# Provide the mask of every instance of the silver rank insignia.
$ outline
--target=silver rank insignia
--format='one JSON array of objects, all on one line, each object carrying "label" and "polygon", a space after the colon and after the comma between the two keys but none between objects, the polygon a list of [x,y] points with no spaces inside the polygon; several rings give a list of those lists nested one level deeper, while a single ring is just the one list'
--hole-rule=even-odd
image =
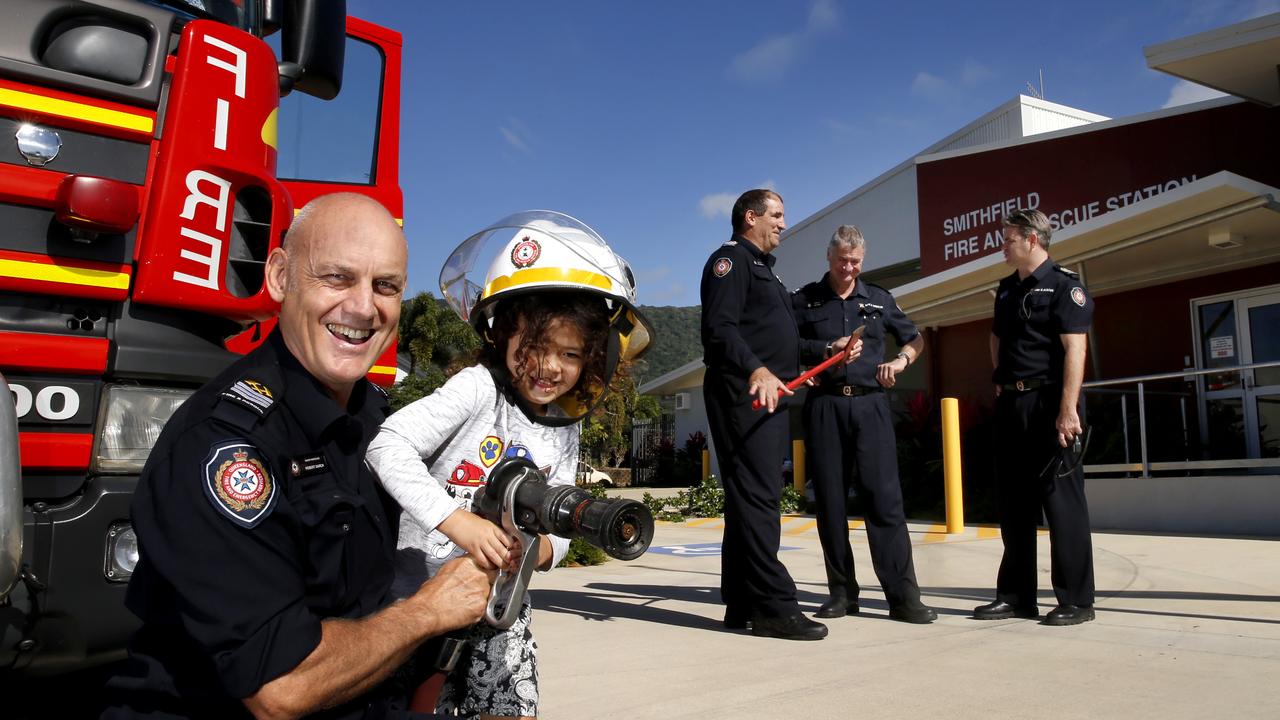
[{"label": "silver rank insignia", "polygon": [[275,402],[272,391],[265,385],[258,381],[250,379],[242,379],[220,393],[221,397],[228,399],[255,412],[260,416],[265,415],[267,411]]}]

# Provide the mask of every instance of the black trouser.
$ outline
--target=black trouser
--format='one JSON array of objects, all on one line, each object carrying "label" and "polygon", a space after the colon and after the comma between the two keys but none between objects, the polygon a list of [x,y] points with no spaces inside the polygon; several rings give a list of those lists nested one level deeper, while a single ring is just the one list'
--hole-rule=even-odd
[{"label": "black trouser", "polygon": [[721,596],[730,613],[779,617],[798,613],[795,583],[777,556],[780,543],[780,506],[782,487],[782,465],[789,436],[788,408],[782,403],[773,415],[764,410],[751,411],[751,398],[735,390],[730,379],[723,378],[709,369],[704,380],[704,392],[709,422],[725,493],[725,523],[722,550]]},{"label": "black trouser", "polygon": [[896,440],[887,396],[883,391],[850,397],[811,390],[804,408],[807,448],[817,508],[818,526],[830,591],[846,590],[850,599],[859,597],[847,522],[846,500],[856,467],[856,488],[864,510],[873,568],[890,605],[918,602],[920,594],[914,570],[910,540],[906,524],[898,472]]},{"label": "black trouser", "polygon": [[1061,399],[1061,385],[1051,384],[1025,392],[1005,389],[996,401],[996,468],[1000,501],[1000,523],[1004,552],[997,580],[997,600],[1020,606],[1034,605],[1037,591],[1036,558],[1037,527],[1042,508],[1049,527],[1051,547],[1051,578],[1058,605],[1092,605],[1094,601],[1094,581],[1089,518],[1084,488],[1083,464],[1078,462],[1069,472],[1060,470],[1056,425]]}]

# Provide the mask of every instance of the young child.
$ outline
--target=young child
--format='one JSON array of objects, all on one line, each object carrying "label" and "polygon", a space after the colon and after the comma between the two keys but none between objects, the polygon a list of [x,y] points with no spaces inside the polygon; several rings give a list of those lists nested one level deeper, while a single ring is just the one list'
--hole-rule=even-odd
[{"label": "young child", "polygon": [[[618,362],[638,356],[649,343],[649,326],[636,308],[631,269],[586,225],[558,213],[538,211],[511,216],[464,242],[447,261],[440,283],[450,304],[482,336],[481,364],[458,372],[441,388],[390,416],[368,449],[367,461],[406,513],[401,521],[393,593],[409,596],[448,559],[467,552],[488,567],[508,567],[519,544],[498,526],[470,512],[472,497],[501,457],[520,456],[533,460],[552,484],[573,484],[579,452],[579,423],[604,396]],[[445,681],[436,711],[471,717],[535,717],[538,711],[536,646],[529,628],[530,607],[527,595],[517,621],[505,632],[481,623],[470,630],[468,653]],[[547,572],[565,556],[570,540],[543,535],[537,569]],[[497,242],[509,238],[493,259],[482,287],[469,279],[472,264]]]}]

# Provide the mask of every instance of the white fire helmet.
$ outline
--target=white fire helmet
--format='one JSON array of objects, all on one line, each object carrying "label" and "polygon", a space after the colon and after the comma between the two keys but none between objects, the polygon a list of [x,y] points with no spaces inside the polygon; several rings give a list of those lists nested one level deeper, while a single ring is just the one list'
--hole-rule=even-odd
[{"label": "white fire helmet", "polygon": [[[513,214],[471,236],[452,252],[440,275],[440,289],[448,304],[486,340],[493,323],[492,314],[497,301],[533,292],[569,290],[590,293],[599,296],[610,314],[610,335],[607,346],[606,384],[611,380],[618,362],[637,358],[649,347],[653,333],[647,319],[637,310],[634,276],[628,264],[608,246],[598,233],[574,218],[557,212],[536,210]],[[569,392],[556,401],[572,423],[584,417],[602,398],[606,388],[593,389],[591,402],[582,403]],[[477,262],[488,262],[483,284],[477,282]]]}]

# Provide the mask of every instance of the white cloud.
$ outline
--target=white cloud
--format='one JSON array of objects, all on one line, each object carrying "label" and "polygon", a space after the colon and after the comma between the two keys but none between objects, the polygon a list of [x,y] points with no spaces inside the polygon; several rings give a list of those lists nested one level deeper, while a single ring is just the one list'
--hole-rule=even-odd
[{"label": "white cloud", "polygon": [[915,77],[911,86],[911,94],[920,97],[931,100],[944,100],[950,92],[950,86],[943,78],[921,71]]},{"label": "white cloud", "polygon": [[732,208],[738,196],[730,193],[716,193],[707,195],[700,199],[698,205],[699,211],[705,218],[727,217],[731,216]]},{"label": "white cloud", "polygon": [[744,83],[764,82],[775,82],[781,80],[801,58],[804,51],[814,40],[813,36],[836,29],[840,21],[840,10],[835,0],[813,0],[803,28],[766,37],[747,50],[735,56],[730,63],[728,70],[729,76]]},{"label": "white cloud", "polygon": [[961,70],[960,79],[960,84],[966,88],[973,88],[985,81],[993,75],[992,71],[984,65],[972,59],[967,58]]},{"label": "white cloud", "polygon": [[838,5],[832,0],[815,0],[810,9],[807,25],[807,29],[811,32],[818,32],[838,27],[840,19],[840,11]]},{"label": "white cloud", "polygon": [[1225,96],[1222,92],[1185,80],[1179,80],[1171,89],[1169,97],[1162,107],[1166,108],[1198,102]]},{"label": "white cloud", "polygon": [[671,272],[671,268],[665,265],[654,268],[642,269],[636,272],[636,280],[637,284],[646,284],[655,283],[667,277]]},{"label": "white cloud", "polygon": [[528,153],[530,150],[528,141],[531,135],[531,133],[526,125],[517,117],[509,117],[504,125],[499,126],[498,130],[508,145],[522,152]]},{"label": "white cloud", "polygon": [[940,103],[955,101],[964,92],[978,87],[994,75],[991,69],[970,57],[964,61],[954,76],[950,77],[935,74],[925,71],[918,72],[912,82],[910,91],[913,96]]},{"label": "white cloud", "polygon": [[[716,193],[703,196],[699,201],[698,206],[699,212],[705,217],[711,219],[718,217],[731,217],[733,206],[741,193]],[[760,183],[744,189],[762,188],[777,192],[775,181],[768,179]]]},{"label": "white cloud", "polygon": [[858,128],[854,125],[836,118],[824,117],[821,121],[828,129],[837,134],[844,135],[854,133]]},{"label": "white cloud", "polygon": [[800,44],[800,36],[795,34],[785,34],[764,39],[752,48],[734,58],[730,65],[729,72],[731,76],[745,83],[762,80],[769,81],[781,80],[797,57]]}]

